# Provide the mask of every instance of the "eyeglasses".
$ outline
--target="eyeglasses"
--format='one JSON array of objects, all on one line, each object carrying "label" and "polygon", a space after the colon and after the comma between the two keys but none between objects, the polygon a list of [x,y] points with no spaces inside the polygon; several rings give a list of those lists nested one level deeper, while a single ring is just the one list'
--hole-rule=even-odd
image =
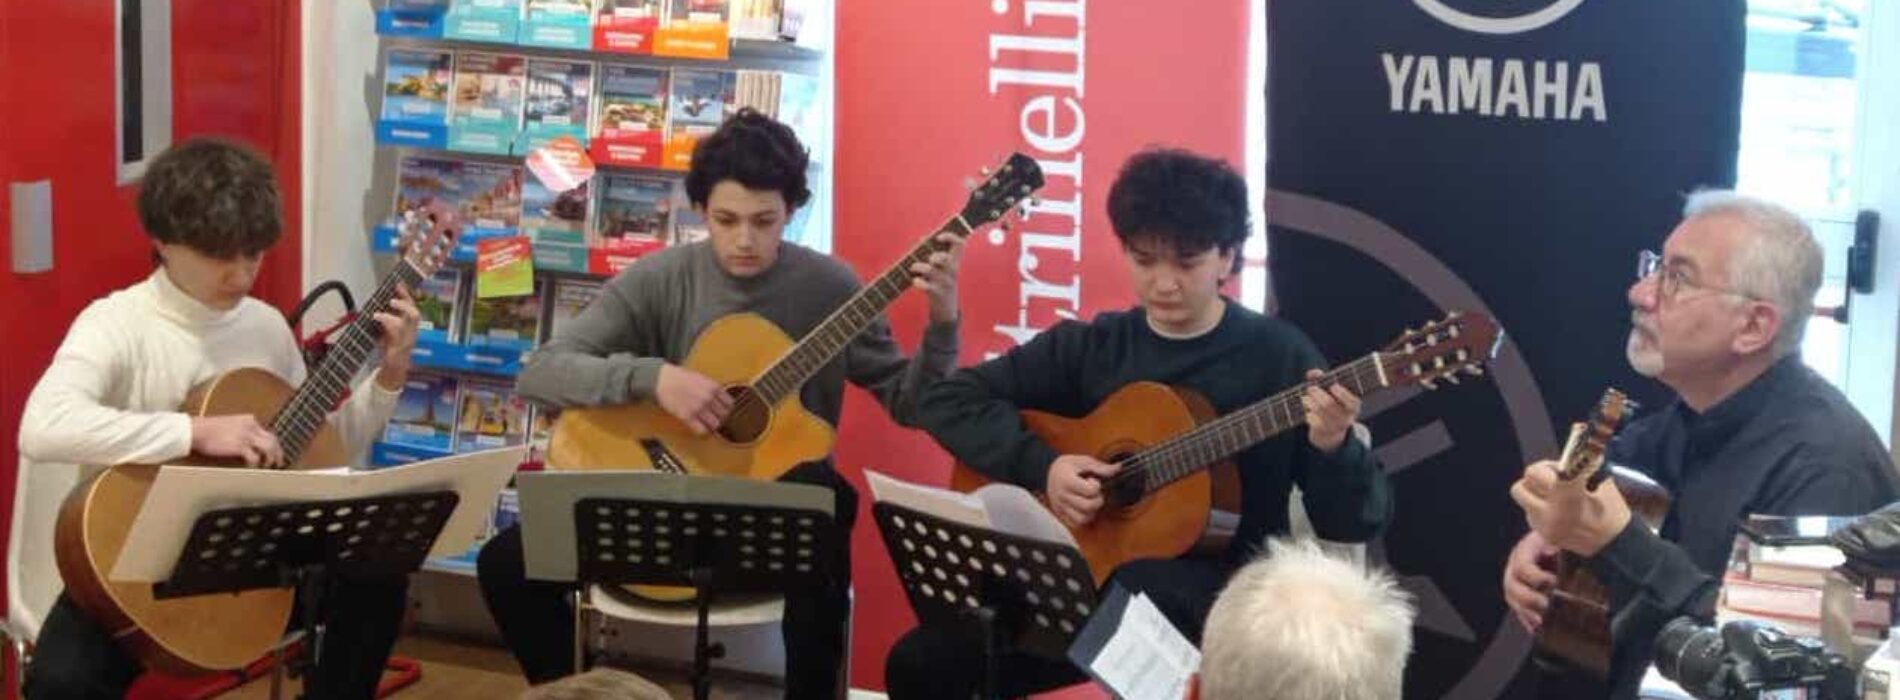
[{"label": "eyeglasses", "polygon": [[1699,284],[1688,279],[1681,267],[1666,265],[1662,256],[1650,250],[1641,250],[1639,254],[1636,279],[1640,282],[1660,273],[1658,292],[1659,301],[1673,300],[1684,287],[1692,288],[1715,293],[1737,296],[1747,299],[1760,301],[1759,297],[1738,290]]}]

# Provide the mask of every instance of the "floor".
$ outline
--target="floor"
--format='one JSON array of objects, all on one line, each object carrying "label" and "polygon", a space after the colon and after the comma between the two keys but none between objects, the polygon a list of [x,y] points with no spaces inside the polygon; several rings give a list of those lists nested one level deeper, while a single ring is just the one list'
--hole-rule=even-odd
[{"label": "floor", "polygon": [[[414,659],[422,663],[423,671],[420,681],[391,696],[400,700],[513,700],[527,687],[513,661],[504,650],[491,646],[432,636],[409,636],[398,642],[397,655]],[[721,700],[762,700],[781,697],[782,690],[774,686],[734,680],[715,680],[712,697]],[[691,698],[691,689],[686,674],[648,669],[634,669],[637,673],[663,686],[676,698]],[[232,700],[267,700],[270,696],[268,679],[261,679],[219,697]]]}]

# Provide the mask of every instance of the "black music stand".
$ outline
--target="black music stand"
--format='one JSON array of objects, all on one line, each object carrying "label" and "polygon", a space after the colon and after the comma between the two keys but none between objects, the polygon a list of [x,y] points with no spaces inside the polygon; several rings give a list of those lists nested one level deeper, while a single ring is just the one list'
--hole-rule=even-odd
[{"label": "black music stand", "polygon": [[[709,612],[716,596],[735,593],[793,593],[822,585],[834,573],[830,569],[840,537],[832,513],[835,493],[820,486],[744,479],[635,472],[555,473],[524,475],[517,482],[522,494],[524,544],[532,528],[533,547],[573,553],[573,577],[584,591],[587,586],[662,585],[694,587],[697,620],[692,673],[695,699],[709,698],[711,661],[724,655],[724,646],[709,642]],[[545,528],[538,518],[569,512],[573,529]],[[576,648],[576,663],[583,664],[581,649]],[[542,566],[530,563],[531,577]],[[577,642],[584,632],[577,623]]]},{"label": "black music stand", "polygon": [[1066,659],[1071,640],[1084,628],[1097,603],[1097,590],[1087,562],[1076,548],[968,525],[886,502],[874,503],[872,511],[914,611],[924,624],[960,627],[974,623],[983,639],[984,665],[980,696],[986,700],[997,697],[997,661],[1002,649],[1011,648],[1057,661]]},{"label": "black music stand", "polygon": [[[375,578],[401,576],[420,568],[460,499],[452,490],[355,499],[286,503],[208,511],[197,518],[169,579],[152,585],[157,599],[290,587],[297,591],[303,650],[294,661],[300,671],[317,663],[321,648],[320,609],[323,594],[333,578]],[[286,665],[283,645],[278,646],[270,697],[279,698]]]}]

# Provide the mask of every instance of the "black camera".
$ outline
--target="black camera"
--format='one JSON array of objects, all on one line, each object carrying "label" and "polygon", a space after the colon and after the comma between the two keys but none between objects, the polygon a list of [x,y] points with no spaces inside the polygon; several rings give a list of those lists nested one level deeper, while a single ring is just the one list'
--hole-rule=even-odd
[{"label": "black camera", "polygon": [[1745,620],[1732,621],[1717,630],[1689,616],[1668,622],[1656,639],[1656,665],[1661,674],[1695,697],[1711,700],[1766,698],[1812,700],[1849,700],[1856,695],[1856,671],[1842,655],[1829,651],[1821,641],[1813,638],[1792,636],[1771,625]]}]

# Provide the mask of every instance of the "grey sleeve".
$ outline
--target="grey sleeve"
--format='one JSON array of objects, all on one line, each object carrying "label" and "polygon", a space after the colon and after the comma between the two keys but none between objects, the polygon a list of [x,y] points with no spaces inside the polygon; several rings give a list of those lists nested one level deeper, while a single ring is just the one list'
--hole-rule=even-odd
[{"label": "grey sleeve", "polygon": [[914,357],[906,358],[893,337],[887,319],[880,317],[872,322],[848,347],[845,355],[847,379],[874,394],[895,422],[906,427],[918,427],[916,405],[923,390],[947,376],[956,366],[958,351],[958,322],[930,323],[926,326],[920,348]]},{"label": "grey sleeve", "polygon": [[673,307],[659,296],[676,293],[665,288],[661,273],[651,265],[635,264],[605,286],[597,299],[562,328],[562,332],[534,351],[518,376],[516,388],[523,397],[541,404],[559,407],[621,405],[652,397],[661,367],[666,363],[659,330],[665,326],[662,310]]}]

